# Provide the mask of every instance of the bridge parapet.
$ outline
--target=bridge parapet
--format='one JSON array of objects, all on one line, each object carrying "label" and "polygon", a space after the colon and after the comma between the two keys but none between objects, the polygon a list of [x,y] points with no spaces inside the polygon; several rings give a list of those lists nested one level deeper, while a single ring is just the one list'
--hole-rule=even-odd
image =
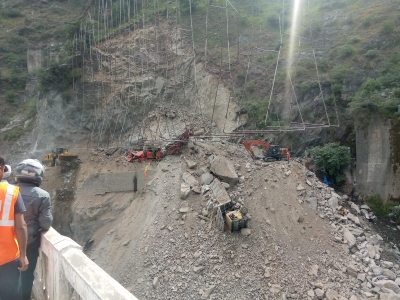
[{"label": "bridge parapet", "polygon": [[71,239],[60,234],[52,228],[42,235],[40,255],[38,261],[35,273],[35,280],[33,288],[33,292],[36,300],[81,300],[116,300],[120,299],[137,300],[134,296],[123,287],[107,273],[90,259],[82,252],[82,247]]}]

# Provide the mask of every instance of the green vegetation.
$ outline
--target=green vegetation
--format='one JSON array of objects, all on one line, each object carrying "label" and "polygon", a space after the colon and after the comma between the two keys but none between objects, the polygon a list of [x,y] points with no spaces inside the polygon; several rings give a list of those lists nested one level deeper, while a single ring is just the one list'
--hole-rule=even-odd
[{"label": "green vegetation", "polygon": [[356,52],[355,48],[351,45],[346,44],[341,47],[340,46],[339,53],[339,57],[343,59],[348,58],[354,55]]},{"label": "green vegetation", "polygon": [[264,99],[258,102],[252,102],[249,106],[247,110],[251,119],[255,124],[258,130],[259,129],[264,129],[266,126],[265,120],[266,116],[266,112],[268,108],[269,100],[270,99]]},{"label": "green vegetation", "polygon": [[389,200],[385,202],[382,199],[379,195],[375,194],[376,195],[370,195],[367,199],[367,203],[376,216],[393,219],[397,224],[400,224],[400,206],[398,206],[398,202],[393,201]]},{"label": "green vegetation", "polygon": [[344,67],[340,65],[334,67],[331,74],[333,82],[342,84],[344,79],[348,72],[348,70]]},{"label": "green vegetation", "polygon": [[247,91],[250,93],[254,93],[255,89],[255,86],[254,82],[250,82],[247,86]]},{"label": "green vegetation", "polygon": [[57,62],[51,61],[49,67],[45,69],[46,68],[39,69],[37,73],[38,79],[40,86],[40,90],[47,91],[52,88],[60,91],[64,91],[72,85],[73,80],[79,78],[81,75],[81,69],[76,69],[72,70],[67,64],[58,64]]},{"label": "green vegetation", "polygon": [[399,114],[397,108],[400,103],[400,59],[396,56],[392,56],[389,60],[379,71],[379,76],[376,78],[369,78],[364,81],[360,90],[355,95],[349,106],[350,106],[350,111],[354,118],[358,127],[363,127],[369,124],[370,115],[374,113],[378,114],[387,119],[399,118]]},{"label": "green vegetation", "polygon": [[6,9],[2,11],[2,15],[7,18],[18,18],[23,16],[23,15],[19,10],[15,9]]},{"label": "green vegetation", "polygon": [[394,31],[396,25],[394,21],[392,20],[387,20],[383,22],[382,27],[382,33],[386,35],[391,35]]},{"label": "green vegetation", "polygon": [[379,56],[379,50],[375,49],[371,50],[368,50],[366,54],[364,55],[368,58],[371,59],[375,58]]},{"label": "green vegetation", "polygon": [[16,105],[18,104],[17,93],[16,95],[15,91],[10,90],[6,92],[6,98],[7,102],[11,103],[12,105]]},{"label": "green vegetation", "polygon": [[316,147],[312,148],[311,152],[315,154],[315,162],[317,166],[323,169],[327,173],[330,178],[332,178],[334,183],[338,185],[342,183],[345,179],[343,172],[344,168],[349,165],[351,158],[347,147],[341,146],[337,143],[329,143],[322,147]]}]

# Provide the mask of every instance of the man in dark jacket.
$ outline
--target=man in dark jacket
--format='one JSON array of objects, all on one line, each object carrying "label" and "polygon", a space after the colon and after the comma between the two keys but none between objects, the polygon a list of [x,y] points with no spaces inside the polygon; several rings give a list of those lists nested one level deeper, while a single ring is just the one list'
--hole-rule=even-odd
[{"label": "man in dark jacket", "polygon": [[39,251],[41,235],[41,231],[47,231],[50,227],[52,223],[51,202],[49,193],[39,187],[42,181],[44,173],[44,166],[37,160],[31,159],[27,159],[18,164],[16,170],[17,174],[16,177],[17,185],[20,189],[20,192],[24,202],[26,210],[24,216],[28,229],[27,255],[29,262],[28,270],[22,274],[22,300],[30,300],[34,276],[34,271],[36,267]]}]

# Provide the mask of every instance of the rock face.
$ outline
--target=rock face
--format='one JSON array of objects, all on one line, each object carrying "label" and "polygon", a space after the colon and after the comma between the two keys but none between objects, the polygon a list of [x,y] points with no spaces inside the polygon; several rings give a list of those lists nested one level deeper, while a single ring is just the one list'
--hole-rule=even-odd
[{"label": "rock face", "polygon": [[225,158],[221,156],[214,156],[210,159],[211,165],[211,166],[210,170],[224,181],[232,185],[236,184],[239,180],[238,176],[236,172],[232,163]]}]

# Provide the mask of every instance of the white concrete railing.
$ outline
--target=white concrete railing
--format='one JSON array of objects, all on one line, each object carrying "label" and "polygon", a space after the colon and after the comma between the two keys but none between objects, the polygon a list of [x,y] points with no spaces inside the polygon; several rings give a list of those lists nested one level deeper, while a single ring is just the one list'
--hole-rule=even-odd
[{"label": "white concrete railing", "polygon": [[81,299],[86,300],[117,300],[121,299],[138,300],[136,298],[82,252],[82,247],[68,237],[61,235],[51,227],[50,230],[42,235],[40,254],[35,273],[35,279],[33,288],[33,292],[36,300],[77,300]]}]

